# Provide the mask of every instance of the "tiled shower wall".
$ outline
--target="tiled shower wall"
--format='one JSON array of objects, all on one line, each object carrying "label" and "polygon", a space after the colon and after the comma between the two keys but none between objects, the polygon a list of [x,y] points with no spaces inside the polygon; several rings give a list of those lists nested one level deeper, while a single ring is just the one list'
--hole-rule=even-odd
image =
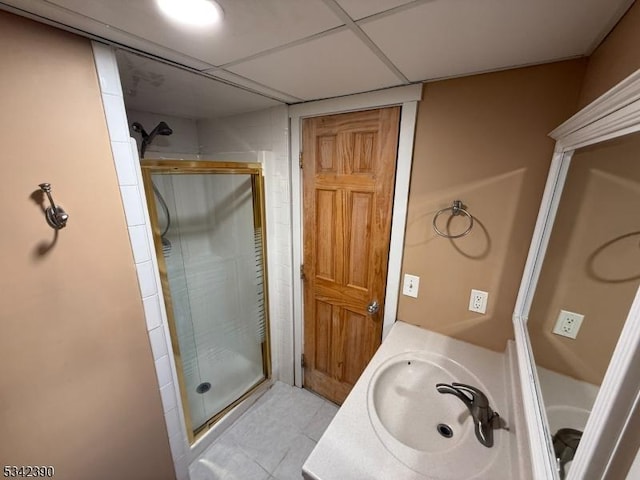
[{"label": "tiled shower wall", "polygon": [[268,264],[272,342],[272,358],[274,369],[274,377],[285,383],[293,384],[293,328],[292,271],[291,200],[290,181],[288,107],[284,105],[259,111],[213,120],[198,121],[197,125],[200,144],[200,153],[202,158],[224,159],[224,154],[228,152],[248,152],[267,151],[271,153],[265,162]]},{"label": "tiled shower wall", "polygon": [[[225,160],[223,153],[229,152],[226,158],[255,158],[264,163],[266,198],[270,313],[274,378],[293,384],[293,331],[290,196],[290,175],[288,151],[288,113],[286,105],[257,112],[231,117],[222,121],[197,123],[197,135],[200,142],[200,154],[203,159]],[[154,357],[172,454],[178,480],[188,479],[188,463],[191,458],[179,400],[180,396],[172,354],[167,340],[169,335],[161,292],[157,262],[153,251],[148,212],[143,190],[136,145],[130,138],[114,49],[94,41],[93,48],[114,159],[144,306],[151,347]]]},{"label": "tiled shower wall", "polygon": [[123,97],[114,49],[93,41],[93,49],[101,90],[113,156],[122,198],[140,289],[151,347],[154,359],[176,475],[178,480],[189,480],[186,431],[183,422],[183,416],[178,403],[179,393],[173,359],[166,340],[169,334],[167,324],[163,320],[166,316],[161,295],[159,276],[156,259],[151,250],[151,229],[147,221],[148,213],[143,191],[136,144],[129,135]]},{"label": "tiled shower wall", "polygon": [[[134,122],[140,122],[147,132],[150,133],[160,121],[165,121],[174,132],[169,136],[157,135],[151,144],[147,148],[145,157],[154,159],[167,157],[174,158],[179,153],[179,158],[192,159],[196,159],[199,153],[199,147],[196,120],[174,116],[157,114],[130,109],[126,109],[127,118],[130,126]],[[141,135],[130,129],[130,134],[140,145]]]},{"label": "tiled shower wall", "polygon": [[268,269],[273,378],[293,385],[293,319],[292,296],[291,210],[289,149],[288,108],[284,105],[258,111],[212,120],[194,120],[127,109],[128,122],[139,121],[149,130],[163,119],[175,132],[169,137],[158,137],[148,148],[146,158],[175,158],[228,161],[262,162],[264,166],[266,193]]},{"label": "tiled shower wall", "polygon": [[[180,356],[190,415],[194,428],[202,425],[213,415],[245,393],[247,389],[263,378],[263,364],[261,343],[263,339],[259,315],[261,305],[256,267],[256,249],[251,178],[248,174],[215,175],[155,175],[154,184],[165,200],[171,219],[170,227],[164,237],[167,243],[163,248],[171,293],[175,325],[179,339]],[[208,381],[212,388],[206,393],[196,393],[198,385]],[[160,229],[168,225],[162,208],[158,208]]]},{"label": "tiled shower wall", "polygon": [[[283,105],[258,111],[212,120],[194,120],[127,109],[128,122],[138,121],[149,130],[163,119],[175,131],[170,137],[158,137],[148,148],[147,158],[175,158],[229,161],[263,162],[264,166],[266,191],[268,270],[273,375],[275,379],[293,385],[293,336],[291,222],[288,110],[287,106]],[[136,139],[137,134],[131,132]]]}]

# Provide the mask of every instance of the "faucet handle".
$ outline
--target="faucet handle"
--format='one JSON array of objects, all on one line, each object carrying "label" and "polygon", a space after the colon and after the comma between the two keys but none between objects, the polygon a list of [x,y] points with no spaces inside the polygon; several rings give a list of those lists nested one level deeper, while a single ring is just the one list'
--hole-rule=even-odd
[{"label": "faucet handle", "polygon": [[475,387],[465,384],[453,382],[451,385],[463,393],[471,395],[473,405],[479,408],[489,408],[489,402],[487,397],[482,391]]}]

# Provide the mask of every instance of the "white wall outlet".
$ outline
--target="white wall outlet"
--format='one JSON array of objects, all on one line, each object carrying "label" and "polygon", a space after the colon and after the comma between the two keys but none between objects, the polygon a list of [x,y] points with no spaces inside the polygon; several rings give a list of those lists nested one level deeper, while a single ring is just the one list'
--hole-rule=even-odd
[{"label": "white wall outlet", "polygon": [[576,338],[584,318],[584,315],[568,311],[561,310],[552,333],[574,339]]},{"label": "white wall outlet", "polygon": [[475,312],[484,314],[486,312],[488,300],[488,292],[481,291],[473,289],[472,288],[471,292],[469,304],[469,310]]},{"label": "white wall outlet", "polygon": [[418,293],[419,285],[420,278],[417,276],[406,274],[404,275],[403,288],[402,293],[404,295],[416,298],[418,297]]}]

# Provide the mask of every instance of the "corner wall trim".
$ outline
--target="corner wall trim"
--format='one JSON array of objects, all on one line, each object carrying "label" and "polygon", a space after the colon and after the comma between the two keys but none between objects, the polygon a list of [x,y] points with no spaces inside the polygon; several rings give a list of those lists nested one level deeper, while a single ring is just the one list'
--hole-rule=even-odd
[{"label": "corner wall trim", "polygon": [[[135,140],[130,137],[123,96],[114,48],[94,41],[92,47],[96,69],[98,76],[111,147],[132,248],[133,258],[141,289],[140,293],[155,367],[158,375],[159,389],[175,472],[178,480],[185,480],[189,478],[187,453],[189,448],[185,429],[175,366],[162,294],[159,272],[152,239],[152,235]],[[160,376],[161,370],[166,368],[169,363],[169,375]],[[160,338],[164,337],[164,341],[152,342],[151,337]]]}]

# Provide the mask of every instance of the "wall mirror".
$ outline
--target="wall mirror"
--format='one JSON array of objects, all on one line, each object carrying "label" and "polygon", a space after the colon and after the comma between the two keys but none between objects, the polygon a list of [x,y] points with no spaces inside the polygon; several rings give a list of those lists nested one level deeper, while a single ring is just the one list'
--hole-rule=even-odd
[{"label": "wall mirror", "polygon": [[[550,133],[557,143],[514,315],[514,324],[534,475],[536,479],[564,479],[603,478],[638,397],[640,320],[640,218],[637,210],[640,200],[640,70]],[[576,328],[580,327],[575,339],[569,337]]]}]

